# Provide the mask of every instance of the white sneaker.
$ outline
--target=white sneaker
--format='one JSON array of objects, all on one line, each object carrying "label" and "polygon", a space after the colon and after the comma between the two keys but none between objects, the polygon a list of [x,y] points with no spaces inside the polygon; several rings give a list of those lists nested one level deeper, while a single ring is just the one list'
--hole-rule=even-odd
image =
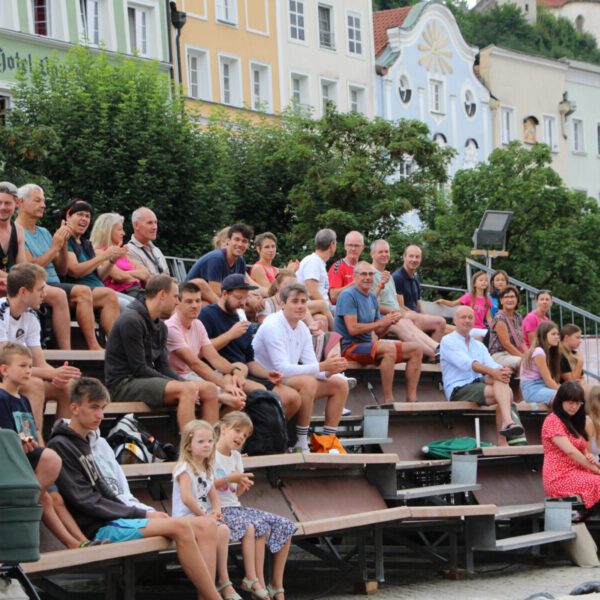
[{"label": "white sneaker", "polygon": [[310,453],[310,449],[308,445],[308,442],[304,443],[296,442],[297,443],[293,446],[289,448],[289,452],[292,453]]},{"label": "white sneaker", "polygon": [[346,377],[347,382],[349,387],[349,390],[353,390],[357,385],[357,379],[353,377]]},{"label": "white sneaker", "polygon": [[344,407],[342,412],[342,416],[347,416],[351,414],[351,409]]}]

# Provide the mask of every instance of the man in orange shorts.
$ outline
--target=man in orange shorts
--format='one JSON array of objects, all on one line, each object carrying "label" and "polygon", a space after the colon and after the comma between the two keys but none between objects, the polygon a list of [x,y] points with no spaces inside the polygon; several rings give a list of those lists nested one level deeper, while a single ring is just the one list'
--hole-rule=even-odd
[{"label": "man in orange shorts", "polygon": [[373,284],[374,268],[368,262],[360,261],[354,268],[354,285],[341,293],[337,300],[334,325],[334,330],[342,336],[342,356],[348,360],[364,364],[379,364],[384,398],[384,402],[389,403],[394,401],[393,390],[394,368],[396,363],[406,362],[406,401],[413,402],[417,400],[416,390],[420,378],[421,364],[423,354],[419,345],[413,342],[401,342],[381,339],[392,325],[398,322],[401,317],[400,312],[391,312],[382,317],[376,296],[370,291]]}]

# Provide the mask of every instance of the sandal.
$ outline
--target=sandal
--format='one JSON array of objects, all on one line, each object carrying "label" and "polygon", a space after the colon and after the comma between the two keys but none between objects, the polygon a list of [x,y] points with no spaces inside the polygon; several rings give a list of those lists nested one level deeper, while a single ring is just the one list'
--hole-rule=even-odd
[{"label": "sandal", "polygon": [[85,540],[80,543],[79,548],[83,548],[92,547],[102,545],[109,542],[106,540],[99,540],[95,539],[93,540]]},{"label": "sandal", "polygon": [[505,428],[499,431],[499,434],[507,438],[511,437],[520,436],[524,435],[524,430],[522,426],[514,423],[511,423]]},{"label": "sandal", "polygon": [[253,586],[259,582],[259,578],[251,579],[244,577],[241,584],[242,590],[247,592],[251,594],[252,598],[260,600],[267,600],[270,596],[269,592],[265,588],[254,589]]},{"label": "sandal", "polygon": [[232,581],[227,581],[218,586],[217,585],[217,590],[223,599],[224,600],[243,600],[241,596],[234,590],[233,594],[227,596],[223,594],[223,590],[228,587],[233,587]]},{"label": "sandal", "polygon": [[267,589],[271,598],[275,600],[275,597],[279,594],[285,594],[285,591],[283,587],[279,588],[275,588],[269,584],[268,583],[267,588]]}]

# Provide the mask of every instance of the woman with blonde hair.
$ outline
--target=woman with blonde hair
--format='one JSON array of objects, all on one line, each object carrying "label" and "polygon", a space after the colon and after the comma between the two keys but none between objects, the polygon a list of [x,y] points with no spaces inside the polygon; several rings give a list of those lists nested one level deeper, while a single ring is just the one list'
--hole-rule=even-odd
[{"label": "woman with blonde hair", "polygon": [[[146,282],[150,275],[149,271],[144,267],[135,264],[125,255],[117,259],[103,281],[104,285],[120,293],[139,298],[143,296],[142,282]],[[92,229],[90,239],[96,252],[100,252],[111,246],[122,246],[125,234],[123,226],[124,217],[116,213],[103,213],[97,217]]]}]

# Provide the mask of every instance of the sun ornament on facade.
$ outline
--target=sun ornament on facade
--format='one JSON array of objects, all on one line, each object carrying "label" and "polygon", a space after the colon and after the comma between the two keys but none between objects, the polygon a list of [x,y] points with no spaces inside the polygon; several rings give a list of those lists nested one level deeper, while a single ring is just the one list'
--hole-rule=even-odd
[{"label": "sun ornament on facade", "polygon": [[426,27],[422,34],[422,38],[425,43],[419,43],[418,48],[423,54],[418,61],[420,66],[425,65],[426,70],[444,75],[453,73],[452,65],[445,59],[449,59],[454,55],[451,51],[444,48],[449,44],[449,40],[444,31],[443,27],[435,21],[431,21]]}]

